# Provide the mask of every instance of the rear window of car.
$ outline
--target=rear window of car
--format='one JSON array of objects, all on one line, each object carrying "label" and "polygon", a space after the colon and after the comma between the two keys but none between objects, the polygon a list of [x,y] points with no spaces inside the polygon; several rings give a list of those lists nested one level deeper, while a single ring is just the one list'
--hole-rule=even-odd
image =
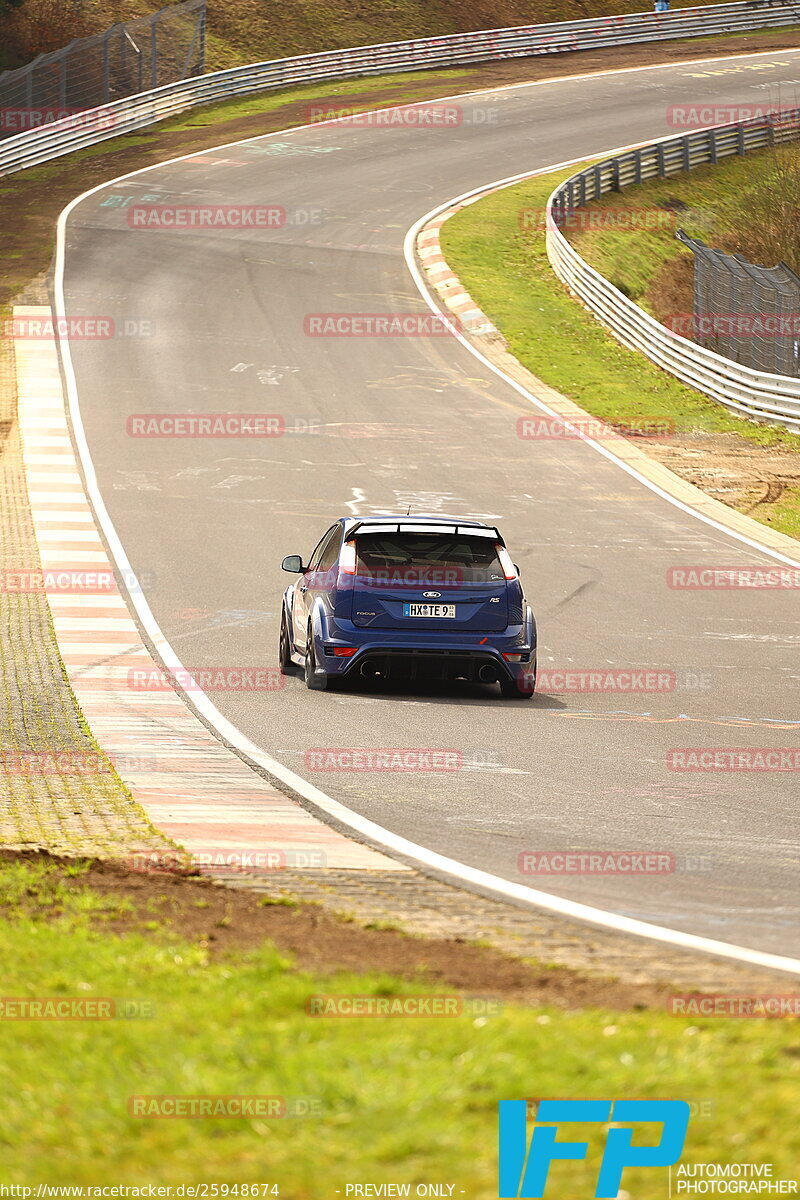
[{"label": "rear window of car", "polygon": [[356,539],[357,557],[357,575],[375,582],[415,585],[454,585],[462,582],[496,584],[504,581],[504,572],[497,555],[496,544],[491,538],[452,535],[397,533],[363,534]]}]

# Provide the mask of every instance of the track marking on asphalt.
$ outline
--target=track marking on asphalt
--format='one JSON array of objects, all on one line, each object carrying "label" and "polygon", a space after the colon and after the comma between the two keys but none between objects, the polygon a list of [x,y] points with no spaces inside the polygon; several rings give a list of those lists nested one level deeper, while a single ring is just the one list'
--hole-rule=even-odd
[{"label": "track marking on asphalt", "polygon": [[776,718],[713,718],[693,717],[683,714],[671,717],[657,717],[650,713],[638,713],[621,710],[609,712],[598,712],[591,710],[544,710],[562,718],[591,720],[634,721],[651,724],[692,723],[725,727],[739,727],[800,730],[800,721],[784,720]]},{"label": "track marking on asphalt", "polygon": [[[169,686],[162,692],[137,691],[130,686],[131,670],[160,673],[113,579],[113,564],[99,537],[70,444],[71,469],[67,474],[52,458],[49,471],[37,469],[43,441],[55,431],[67,435],[66,409],[50,403],[44,428],[37,415],[43,408],[35,399],[53,384],[61,385],[55,343],[20,339],[14,347],[19,386],[19,418],[27,480],[48,486],[31,493],[31,510],[45,581],[45,588],[61,657],[76,699],[97,740],[148,817],[169,836],[185,846],[196,862],[219,861],[238,847],[260,871],[269,861],[292,865],[301,853],[311,857],[312,865],[360,870],[405,871],[405,866],[368,847],[346,838],[267,782],[218,741]],[[113,584],[99,596],[60,590],[57,572],[106,572]],[[60,496],[66,474],[72,483],[76,511],[69,510],[70,524],[77,514],[84,518],[76,530],[52,529],[51,520],[64,514]],[[41,317],[47,309],[16,307],[14,317]]]},{"label": "track marking on asphalt", "polygon": [[[235,748],[252,766],[282,783],[317,812],[402,859],[499,898],[581,920],[597,926],[728,959],[798,975],[800,970],[799,960],[655,925],[560,897],[494,876],[423,847],[352,811],[281,764],[243,734],[216,707],[204,693],[198,691],[186,704],[200,715],[221,741]],[[86,490],[117,568],[128,578],[136,578],[102,497],[83,424],[76,378],[68,341],[59,342],[72,430],[84,475]],[[54,282],[54,306],[57,317],[65,317],[64,283],[67,221],[80,202],[121,181],[184,160],[182,155],[100,184],[73,199],[58,216]],[[171,671],[185,670],[160,628],[142,591],[136,588],[127,594],[157,658]],[[671,63],[642,68],[632,68],[527,83],[457,94],[460,98],[525,87],[554,86],[578,79],[595,79],[601,76],[674,68],[681,64]],[[229,143],[215,149],[246,144],[315,127],[306,125]],[[462,338],[462,342],[496,375],[499,371]],[[598,152],[590,157],[605,157],[630,147],[620,147]],[[583,160],[586,156],[544,169],[550,171]],[[424,285],[420,289],[428,304],[437,311]],[[414,231],[428,219],[424,217],[407,235],[406,246]],[[672,503],[673,498],[639,478]],[[626,470],[631,470],[613,455],[606,455]],[[700,61],[728,61],[730,55]],[[688,514],[702,518],[689,507],[680,505]],[[763,52],[741,57],[763,57]]]}]

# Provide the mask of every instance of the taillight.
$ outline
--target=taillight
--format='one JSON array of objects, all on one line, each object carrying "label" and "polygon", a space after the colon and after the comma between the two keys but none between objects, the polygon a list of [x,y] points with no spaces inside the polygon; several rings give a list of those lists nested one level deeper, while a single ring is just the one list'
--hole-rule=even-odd
[{"label": "taillight", "polygon": [[513,562],[507,550],[504,546],[497,544],[496,549],[499,561],[504,572],[505,580],[513,580],[517,579],[517,572]]},{"label": "taillight", "polygon": [[348,658],[354,655],[357,651],[357,647],[334,647],[333,654],[336,657]]},{"label": "taillight", "polygon": [[339,565],[340,574],[355,575],[357,560],[355,542],[346,542],[343,546],[340,554]]}]

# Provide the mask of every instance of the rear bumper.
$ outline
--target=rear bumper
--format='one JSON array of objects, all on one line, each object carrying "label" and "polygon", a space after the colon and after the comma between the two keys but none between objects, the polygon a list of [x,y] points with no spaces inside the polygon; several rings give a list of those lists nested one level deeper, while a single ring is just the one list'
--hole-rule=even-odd
[{"label": "rear bumper", "polygon": [[[514,669],[518,664],[507,663],[499,654],[460,649],[434,650],[399,647],[383,647],[363,650],[348,660],[344,660],[347,665],[345,670],[336,673],[342,676],[351,676],[357,674],[368,676],[386,675],[414,677],[423,674],[427,677],[446,679],[464,678],[470,681],[495,682],[503,676],[512,679],[518,677]],[[530,667],[530,661],[520,665]]]},{"label": "rear bumper", "polygon": [[[518,681],[529,676],[536,663],[536,630],[532,615],[528,609],[528,620],[525,625],[508,626],[504,631],[485,633],[480,632],[444,637],[444,631],[399,631],[395,629],[366,629],[341,620],[320,621],[315,649],[318,663],[327,673],[341,677],[382,674],[412,675],[423,674],[441,678],[464,678],[488,682],[505,678]],[[335,655],[336,647],[355,647],[355,653],[348,657]],[[518,661],[510,662],[504,658],[504,652],[522,656]]]}]

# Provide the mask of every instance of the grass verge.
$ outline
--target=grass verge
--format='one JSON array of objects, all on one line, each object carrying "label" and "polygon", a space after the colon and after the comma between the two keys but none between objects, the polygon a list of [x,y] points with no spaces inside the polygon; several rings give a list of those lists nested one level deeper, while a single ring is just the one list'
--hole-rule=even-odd
[{"label": "grass verge", "polygon": [[[659,1013],[505,1006],[493,1017],[332,1019],[309,1016],[308,996],[329,992],[367,996],[444,994],[432,981],[377,972],[324,972],[299,969],[271,942],[214,956],[206,940],[185,940],[163,920],[115,935],[106,926],[130,910],[124,898],[79,885],[82,868],[6,860],[0,864],[0,941],[6,997],[99,997],[137,1002],[139,1016],[105,1021],[0,1021],[3,1176],[9,1180],[69,1184],[223,1182],[278,1184],[279,1195],[318,1200],[353,1182],[454,1183],[456,1195],[496,1196],[496,1106],[498,1099],[551,1096],[684,1098],[694,1105],[683,1161],[772,1161],[776,1175],[789,1175],[800,1153],[800,1130],[785,1118],[800,1080],[796,1038],[788,1021],[686,1019]],[[219,1119],[141,1119],[129,1115],[129,1097],[145,1095],[241,1095],[301,1100],[296,1117]],[[588,1162],[553,1166],[555,1194],[592,1195],[603,1131],[587,1128]],[[629,1170],[622,1185],[639,1200],[665,1196],[665,1171]]]},{"label": "grass verge", "polygon": [[[527,369],[601,419],[634,426],[666,423],[679,435],[733,435],[745,448],[768,447],[793,455],[800,454],[800,437],[779,428],[759,425],[740,419],[623,346],[573,298],[553,273],[546,255],[543,216],[547,198],[558,182],[582,168],[578,166],[534,178],[493,194],[458,212],[441,229],[442,252],[474,300],[504,334],[510,350]],[[800,536],[800,488],[787,488],[775,502],[755,509],[752,515],[790,536]],[[628,263],[628,279],[638,268]],[[620,203],[631,202],[627,191]]]},{"label": "grass verge", "polygon": [[[795,164],[800,153],[796,145],[778,150],[764,150],[724,159],[714,166],[702,166],[673,177],[632,186],[587,205],[581,222],[565,232],[582,256],[639,305],[662,321],[675,312],[692,312],[694,266],[692,253],[675,238],[677,229],[731,253],[741,253],[756,262],[753,240],[763,237],[763,230],[753,230],[754,212],[777,207],[783,198],[777,191],[775,173],[791,154]],[[796,247],[777,240],[782,227],[775,229],[775,244],[759,261],[788,259]],[[784,220],[786,241],[796,241],[796,231]],[[786,218],[797,202],[797,196],[788,197]],[[796,165],[793,174],[800,178]]]}]

